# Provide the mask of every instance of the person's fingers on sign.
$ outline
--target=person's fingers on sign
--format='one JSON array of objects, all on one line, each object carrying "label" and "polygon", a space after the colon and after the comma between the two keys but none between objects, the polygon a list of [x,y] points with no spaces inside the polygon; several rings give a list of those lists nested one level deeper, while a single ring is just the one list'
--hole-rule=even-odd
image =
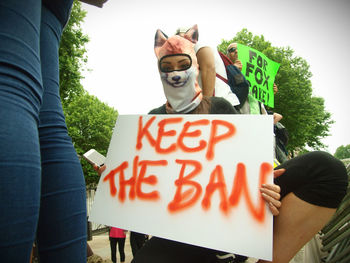
[{"label": "person's fingers on sign", "polygon": [[[280,192],[281,190],[279,186],[275,184],[262,184],[262,185],[260,189],[263,199],[267,202],[269,208],[272,214],[275,216],[279,215],[279,209],[281,206],[280,196]],[[274,178],[275,178],[281,175],[285,172],[285,169],[277,169],[279,170],[274,170]]]}]

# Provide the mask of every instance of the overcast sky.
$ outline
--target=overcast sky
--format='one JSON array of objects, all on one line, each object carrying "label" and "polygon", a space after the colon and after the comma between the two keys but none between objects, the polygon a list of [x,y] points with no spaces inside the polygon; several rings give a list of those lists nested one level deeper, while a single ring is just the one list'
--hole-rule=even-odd
[{"label": "overcast sky", "polygon": [[350,33],[350,0],[300,0],[288,1],[266,0],[200,0],[179,0],[175,1],[159,0],[109,0],[102,9],[83,4],[83,8],[88,12],[82,30],[91,38],[87,46],[90,72],[85,73],[84,87],[88,92],[114,108],[121,114],[147,114],[149,110],[162,105],[165,101],[153,49],[155,31],[159,28],[168,35],[173,35],[177,27],[189,27],[198,23],[199,31],[199,41],[215,47],[223,40],[232,39],[241,29],[246,28],[255,35],[263,35],[273,46],[284,47],[290,46],[295,52],[295,56],[300,56],[308,62],[313,75],[311,79],[314,95],[325,98],[326,110],[332,114],[332,118],[336,123],[332,125],[331,135],[323,141],[329,146],[328,150],[333,154],[340,145],[350,144],[349,120],[350,98],[349,80],[350,76],[350,53],[349,49]]}]

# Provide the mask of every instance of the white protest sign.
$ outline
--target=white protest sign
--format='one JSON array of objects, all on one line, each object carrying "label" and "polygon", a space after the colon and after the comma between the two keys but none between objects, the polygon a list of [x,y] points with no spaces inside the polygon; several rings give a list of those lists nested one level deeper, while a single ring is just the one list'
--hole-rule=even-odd
[{"label": "white protest sign", "polygon": [[248,115],[120,115],[116,123],[106,159],[106,170],[101,176],[89,220],[99,223],[191,244],[268,260],[272,260],[272,216],[258,189],[262,183],[273,183],[273,126],[272,116]]}]

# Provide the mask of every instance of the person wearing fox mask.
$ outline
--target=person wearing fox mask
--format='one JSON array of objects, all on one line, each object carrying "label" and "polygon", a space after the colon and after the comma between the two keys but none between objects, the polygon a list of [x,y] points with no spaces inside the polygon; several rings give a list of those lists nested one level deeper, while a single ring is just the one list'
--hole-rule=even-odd
[{"label": "person wearing fox mask", "polygon": [[233,106],[226,100],[220,97],[209,97],[203,96],[202,91],[198,83],[199,70],[196,55],[194,49],[194,45],[198,38],[198,28],[187,31],[184,38],[176,35],[169,38],[160,30],[157,30],[155,38],[155,53],[158,60],[158,66],[165,96],[167,100],[166,104],[149,112],[152,114],[181,113],[206,114],[236,114],[237,112]]},{"label": "person wearing fox mask", "polygon": [[[198,76],[199,72],[197,60],[194,48],[194,44],[197,40],[198,34],[198,28],[194,30],[189,30],[183,38],[177,35],[168,38],[162,31],[157,30],[155,38],[155,53],[158,60],[158,67],[165,96],[167,100],[166,103],[159,107],[150,111],[149,114],[237,114],[237,112],[230,102],[221,97],[211,97],[203,96],[202,91],[198,83]],[[160,238],[152,237],[136,256],[132,262],[203,262],[244,262],[242,261],[226,261],[230,258],[237,258],[239,255],[230,254],[223,252],[167,240]],[[277,209],[279,201],[275,199],[276,205],[273,209]],[[162,247],[162,251],[158,251],[159,247]],[[273,197],[269,197],[269,201]]]},{"label": "person wearing fox mask", "polygon": [[[273,263],[288,263],[293,257],[329,220],[336,210],[346,193],[348,181],[346,170],[343,163],[326,152],[316,151],[295,157],[274,169],[274,184],[262,185],[261,193],[274,217],[273,248]],[[155,39],[155,51],[158,61],[158,66],[165,95],[167,102],[158,108],[151,110],[149,114],[170,114],[174,113],[189,114],[232,114],[236,112],[231,104],[223,98],[203,96],[197,82],[198,68],[196,58],[193,51],[193,43],[198,35],[197,31],[187,32],[185,38],[177,36],[168,37],[158,29]],[[137,254],[131,263],[156,263],[160,262],[177,263],[195,262],[208,263],[228,262],[232,263],[237,262],[234,255],[214,250],[156,237],[152,237]],[[106,168],[100,169],[99,174]],[[259,260],[260,263],[268,261]]]}]

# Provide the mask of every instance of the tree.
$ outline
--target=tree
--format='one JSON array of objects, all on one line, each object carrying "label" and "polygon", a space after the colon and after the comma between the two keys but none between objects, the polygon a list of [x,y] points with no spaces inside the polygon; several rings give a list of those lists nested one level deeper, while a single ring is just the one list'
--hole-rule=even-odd
[{"label": "tree", "polygon": [[333,122],[330,113],[325,110],[323,98],[312,96],[312,84],[310,79],[312,75],[309,69],[309,65],[303,58],[294,56],[294,51],[289,47],[273,47],[270,42],[266,41],[263,35],[259,36],[255,36],[246,29],[242,29],[232,40],[222,40],[222,43],[218,46],[218,50],[225,52],[228,45],[233,42],[240,43],[258,50],[274,61],[280,63],[280,68],[276,76],[275,81],[278,87],[278,92],[275,97],[275,109],[270,109],[283,115],[282,123],[287,129],[290,137],[287,149],[293,153],[295,151],[304,151],[307,146],[316,149],[321,149],[326,146],[320,140],[329,135],[330,126]]},{"label": "tree", "polygon": [[59,50],[60,90],[60,94],[63,106],[64,107],[78,95],[81,95],[84,91],[83,87],[80,82],[83,77],[81,72],[84,71],[87,60],[85,45],[89,40],[88,36],[84,35],[82,31],[81,24],[83,22],[86,15],[86,11],[83,11],[81,7],[81,3],[76,0],[74,0],[70,18],[63,32]]},{"label": "tree", "polygon": [[[97,151],[106,156],[113,129],[118,115],[117,111],[100,101],[95,96],[89,95],[86,91],[84,93],[70,102],[65,108],[65,113],[68,130],[74,144],[74,146],[79,156],[81,156],[87,151],[92,148],[96,149]],[[91,165],[85,159],[81,158],[81,161],[87,185],[93,185],[97,183],[99,179],[97,173],[93,170]]]},{"label": "tree", "polygon": [[[69,135],[71,136],[75,149],[80,157],[89,149],[93,148],[105,155],[110,141],[112,130],[117,117],[117,111],[105,104],[101,102],[95,97],[88,94],[84,89],[80,82],[83,77],[82,73],[85,69],[87,61],[87,53],[84,45],[89,41],[88,36],[84,35],[81,26],[87,12],[82,10],[80,1],[74,0],[70,18],[63,32],[59,50],[60,74],[60,94],[66,119]],[[81,162],[83,169],[85,180],[87,185],[93,185],[97,183],[99,178],[97,174],[89,163],[81,157]]]},{"label": "tree", "polygon": [[334,155],[336,158],[341,159],[345,159],[350,158],[350,144],[349,144],[345,146],[342,145],[336,149],[336,151]]}]

